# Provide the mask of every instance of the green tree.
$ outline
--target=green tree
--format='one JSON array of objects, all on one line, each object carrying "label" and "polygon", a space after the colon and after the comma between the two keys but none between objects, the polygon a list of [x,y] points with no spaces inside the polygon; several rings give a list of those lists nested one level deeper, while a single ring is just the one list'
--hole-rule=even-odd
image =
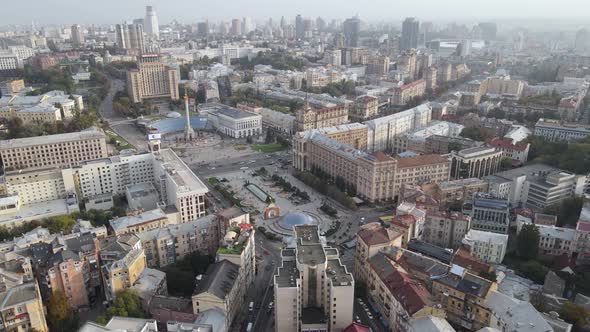
[{"label": "green tree", "polygon": [[47,307],[48,313],[48,317],[47,315],[49,325],[52,327],[51,331],[65,331],[69,321],[72,317],[71,313],[71,309],[63,292],[59,291],[55,291],[50,295]]},{"label": "green tree", "polygon": [[504,157],[506,158],[502,158],[500,165],[501,169],[503,170],[507,170],[512,168],[512,159],[508,157]]},{"label": "green tree", "polygon": [[562,306],[559,311],[560,317],[567,322],[574,325],[574,331],[582,331],[585,326],[589,323],[590,316],[590,312],[580,305],[567,301]]},{"label": "green tree", "polygon": [[140,298],[134,290],[127,289],[119,293],[118,293],[112,305],[107,309],[105,314],[99,317],[97,320],[99,323],[104,325],[114,316],[128,317],[139,318],[145,318],[146,314],[142,307],[142,302]]},{"label": "green tree", "polygon": [[575,226],[577,222],[583,206],[583,199],[580,197],[571,197],[563,200],[559,203],[555,204],[544,209],[543,213],[557,216],[557,225],[560,226]]},{"label": "green tree", "polygon": [[534,224],[528,224],[523,226],[520,232],[517,237],[517,251],[519,256],[526,259],[533,259],[537,257],[539,245],[540,237],[540,233],[538,229]]},{"label": "green tree", "polygon": [[493,137],[493,134],[489,129],[485,128],[471,127],[466,127],[468,128],[464,128],[460,134],[460,136],[474,140],[479,141],[485,141],[488,139]]},{"label": "green tree", "polygon": [[71,233],[72,229],[75,224],[75,220],[72,216],[66,215],[51,217],[44,220],[43,225],[45,227],[52,233],[61,233],[59,232],[67,233]]}]

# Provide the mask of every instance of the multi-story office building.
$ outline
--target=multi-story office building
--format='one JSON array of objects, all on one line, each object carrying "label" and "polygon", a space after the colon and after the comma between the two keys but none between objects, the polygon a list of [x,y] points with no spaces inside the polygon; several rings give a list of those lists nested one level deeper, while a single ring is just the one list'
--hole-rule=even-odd
[{"label": "multi-story office building", "polygon": [[354,260],[354,276],[356,281],[366,283],[368,279],[369,267],[369,259],[371,258],[381,250],[390,246],[402,247],[402,234],[391,228],[386,228],[379,223],[370,223],[362,226],[356,235],[357,244],[355,249]]},{"label": "multi-story office building", "polygon": [[558,203],[565,199],[583,191],[587,176],[578,176],[574,174],[542,164],[534,164],[498,173],[485,178],[489,185],[488,191],[508,200],[510,204],[514,206],[523,205],[537,210],[541,210],[547,207]]},{"label": "multi-story office building", "polygon": [[356,98],[354,103],[349,113],[349,117],[350,121],[355,122],[359,122],[375,117],[378,113],[379,99],[374,96],[364,95]]},{"label": "multi-story office building", "polygon": [[358,196],[371,201],[386,201],[395,198],[394,180],[396,160],[380,152],[370,154],[357,149],[349,145],[325,136],[318,131],[308,131],[294,137],[293,160],[293,167],[300,171],[311,171],[320,170],[335,178],[340,177],[349,186],[355,186]]},{"label": "multi-story office building", "polygon": [[401,86],[393,88],[393,92],[391,100],[391,104],[397,106],[407,105],[410,101],[415,100],[424,96],[426,87],[426,81],[422,79],[417,80]]},{"label": "multi-story office building", "polygon": [[483,142],[475,141],[467,138],[459,137],[454,137],[439,135],[433,135],[425,138],[425,153],[447,154],[455,150],[461,150],[469,148],[476,147],[483,145]]},{"label": "multi-story office building", "polygon": [[296,111],[296,131],[306,131],[308,130],[335,126],[348,123],[349,122],[348,115],[348,105],[338,105],[320,108],[315,108],[307,105],[303,108]]},{"label": "multi-story office building", "polygon": [[146,51],[144,36],[144,30],[142,24],[137,24],[125,22],[121,24],[117,24],[115,28],[116,36],[116,43],[118,48],[128,50],[134,50],[140,53]]},{"label": "multi-story office building", "polygon": [[444,248],[448,248],[457,249],[461,244],[463,239],[469,230],[471,221],[470,217],[458,212],[440,212],[427,213],[424,224],[424,229],[422,237],[422,241]]},{"label": "multi-story office building", "polygon": [[462,243],[467,246],[471,255],[485,262],[496,264],[501,264],[505,256],[508,243],[508,234],[501,234],[490,232],[471,229],[465,236]]},{"label": "multi-story office building", "polygon": [[390,59],[388,56],[378,55],[374,55],[367,58],[367,68],[366,70],[368,75],[385,76],[389,74],[390,68]]},{"label": "multi-story office building", "polygon": [[304,132],[298,134],[300,137],[316,134],[322,135],[341,143],[349,145],[354,148],[360,150],[366,150],[367,134],[367,126],[359,123],[351,123],[349,124],[340,125],[332,127],[325,127]]},{"label": "multi-story office building", "polygon": [[19,117],[24,123],[35,122],[45,122],[56,123],[54,122],[73,118],[76,111],[84,111],[84,105],[82,95],[69,95],[63,91],[54,90],[37,96],[27,96],[20,94],[7,95],[0,98],[0,116],[7,118]]},{"label": "multi-story office building", "polygon": [[96,128],[92,128],[81,132],[16,139],[6,140],[0,142],[0,156],[4,170],[21,170],[35,168],[60,167],[70,167],[78,164],[83,161],[98,159],[107,157],[108,153],[106,142],[106,136],[102,130]]},{"label": "multi-story office building", "polygon": [[409,49],[415,49],[418,47],[419,27],[419,22],[414,18],[408,17],[410,18],[406,18],[402,24],[402,30],[400,42],[400,49],[404,50]]},{"label": "multi-story office building", "polygon": [[509,204],[507,200],[499,198],[495,195],[482,193],[474,193],[472,200],[466,202],[463,207],[463,213],[468,214],[471,218],[471,229],[502,234],[508,234],[510,222]]},{"label": "multi-story office building", "polygon": [[13,71],[17,69],[22,68],[24,64],[22,60],[18,55],[14,54],[10,54],[0,53],[0,71]]},{"label": "multi-story office building", "polygon": [[571,256],[575,249],[575,243],[576,231],[575,229],[559,227],[553,225],[549,226],[536,224],[540,234],[539,247],[539,255],[550,256],[559,256],[564,255]]},{"label": "multi-story office building", "polygon": [[214,216],[207,216],[196,220],[177,225],[171,225],[138,234],[145,252],[148,267],[159,268],[172,264],[194,252],[213,255],[219,245],[218,226]]},{"label": "multi-story office building", "polygon": [[145,27],[145,31],[148,37],[149,37],[154,40],[158,40],[160,36],[159,24],[158,19],[156,12],[152,6],[146,6],[146,15],[144,21]]},{"label": "multi-story office building", "polygon": [[473,148],[470,148],[459,151],[451,151],[451,179],[470,178],[476,177],[479,178],[493,174],[498,171],[502,157],[502,152],[497,150],[493,147],[477,147]]},{"label": "multi-story office building", "polygon": [[431,154],[433,155],[423,155],[411,157],[397,158],[397,167],[395,177],[395,185],[394,190],[397,194],[402,184],[413,185],[420,185],[430,183],[437,183],[449,180],[450,162],[447,158],[437,155]]},{"label": "multi-story office building", "polygon": [[127,90],[132,102],[139,103],[146,99],[159,98],[165,98],[175,100],[179,100],[179,92],[178,87],[180,76],[178,69],[168,66],[162,62],[159,55],[149,54],[143,54],[138,57],[138,68],[127,71]]},{"label": "multi-story office building", "polygon": [[357,17],[347,18],[343,23],[343,29],[345,40],[346,47],[356,47],[360,46],[359,44],[360,32],[361,20]]},{"label": "multi-story office building", "polygon": [[323,246],[320,236],[318,226],[303,225],[294,227],[296,246],[281,251],[282,262],[274,279],[274,303],[275,331],[279,332],[314,331],[341,331],[352,322],[354,298],[354,278],[340,261],[337,249]]},{"label": "multi-story office building", "polygon": [[28,205],[56,200],[65,198],[67,193],[64,183],[62,174],[60,169],[54,168],[44,169],[6,172],[2,181],[0,179],[0,187],[3,187],[5,193],[9,195],[18,195],[20,204],[24,205]]},{"label": "multi-story office building", "polygon": [[577,123],[561,123],[557,120],[541,119],[535,124],[534,135],[542,137],[550,141],[572,141],[584,138],[590,136],[590,126]]},{"label": "multi-story office building", "polygon": [[208,103],[200,107],[199,110],[207,113],[207,117],[217,131],[225,135],[235,138],[242,138],[260,135],[262,132],[262,116],[258,114],[240,109],[217,103]]},{"label": "multi-story office building", "polygon": [[430,153],[445,154],[446,152],[443,153],[430,151],[431,147],[427,144],[428,140],[431,136],[438,135],[448,137],[458,137],[464,127],[462,125],[450,122],[442,121],[434,121],[423,128],[418,129],[395,137],[394,141],[393,152],[398,154],[403,152],[410,151],[418,153],[423,153],[427,154]]},{"label": "multi-story office building", "polygon": [[395,114],[367,121],[365,123],[368,127],[368,151],[392,151],[395,137],[403,134],[426,126],[430,123],[432,115],[432,107],[427,103],[405,111],[400,112]]},{"label": "multi-story office building", "polygon": [[73,45],[77,47],[83,46],[84,44],[84,37],[83,30],[81,26],[77,24],[75,24],[71,26],[71,40]]}]

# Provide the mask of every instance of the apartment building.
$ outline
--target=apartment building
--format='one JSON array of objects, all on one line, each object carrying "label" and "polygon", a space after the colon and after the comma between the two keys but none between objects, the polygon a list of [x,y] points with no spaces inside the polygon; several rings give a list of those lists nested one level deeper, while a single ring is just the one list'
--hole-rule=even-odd
[{"label": "apartment building", "polygon": [[0,296],[3,300],[0,304],[0,314],[2,319],[0,323],[0,328],[6,331],[25,332],[33,329],[37,331],[44,332],[49,331],[45,316],[45,310],[39,288],[35,280],[27,281],[22,280],[15,282],[4,277],[0,284]]},{"label": "apartment building", "polygon": [[535,125],[534,131],[534,135],[542,137],[550,141],[575,141],[590,136],[590,126],[577,123],[564,123],[556,120],[544,119],[539,119]]},{"label": "apartment building", "polygon": [[274,303],[275,331],[279,332],[314,331],[332,331],[339,332],[351,324],[353,316],[354,292],[354,279],[345,266],[341,263],[337,249],[324,246],[321,241],[318,226],[295,226],[294,231],[296,244],[294,248],[283,249],[281,252],[282,262],[274,278]]},{"label": "apartment building", "polygon": [[57,121],[63,121],[61,111],[53,105],[37,105],[25,109],[17,110],[13,108],[7,107],[0,107],[0,117],[9,119],[14,118],[19,118],[23,124],[40,123],[54,123]]},{"label": "apartment building", "polygon": [[354,277],[357,282],[367,282],[369,267],[368,265],[369,259],[379,252],[381,249],[393,246],[402,247],[402,234],[393,228],[385,228],[379,223],[370,223],[360,227],[360,229],[356,235],[357,244],[355,249],[354,260]]},{"label": "apartment building", "polygon": [[7,195],[18,195],[20,204],[25,205],[44,202],[61,199],[65,198],[67,193],[64,183],[62,174],[60,169],[56,168],[17,171],[10,171],[5,173],[3,180],[0,180],[0,185],[4,190]]},{"label": "apartment building", "polygon": [[545,225],[540,225],[536,224],[536,226],[539,231],[540,236],[539,245],[539,254],[547,256],[559,256],[564,255],[571,256],[575,249],[574,245],[575,245],[576,230],[574,229],[559,227],[552,225],[551,226]]},{"label": "apartment building", "polygon": [[84,268],[84,260],[70,250],[62,250],[56,254],[51,258],[47,272],[48,279],[48,284],[52,292],[61,291],[65,296],[71,308],[75,309],[89,305],[89,298],[87,292],[84,273],[82,272]]},{"label": "apartment building", "polygon": [[55,121],[69,119],[73,118],[76,111],[84,111],[84,106],[83,97],[80,95],[72,95],[60,90],[53,90],[37,96],[28,96],[21,94],[8,95],[0,98],[0,114],[5,117],[18,117],[25,123],[36,121],[55,123]]},{"label": "apartment building", "polygon": [[25,89],[25,83],[23,79],[19,79],[15,80],[9,80],[1,82],[0,83],[0,92],[2,96],[13,96],[19,93],[20,91]]},{"label": "apartment building", "polygon": [[502,152],[492,147],[475,147],[457,151],[452,151],[450,156],[452,161],[451,168],[451,179],[470,178],[476,177],[479,178],[496,173],[499,169],[500,164],[502,157]]},{"label": "apartment building", "polygon": [[520,300],[497,291],[492,291],[484,303],[491,313],[489,327],[501,331],[537,331],[541,332],[563,331],[567,331],[571,330],[571,326],[563,330],[553,326],[546,317],[542,314],[528,301]]},{"label": "apartment building", "polygon": [[[427,139],[432,136],[437,135],[448,137],[458,137],[464,127],[462,125],[444,121],[433,121],[425,127],[415,130],[409,132],[395,137],[394,141],[393,152],[398,153],[409,151],[426,154],[431,153],[427,143]],[[441,153],[437,152],[435,153],[443,154],[448,152]]]},{"label": "apartment building", "polygon": [[492,138],[486,142],[489,146],[493,147],[502,152],[502,158],[509,158],[522,164],[526,163],[528,156],[530,147],[530,143],[514,143],[508,139]]},{"label": "apartment building", "polygon": [[170,225],[160,228],[155,229],[138,234],[146,256],[147,266],[151,268],[161,268],[181,260],[194,252],[213,255],[216,251],[219,244],[219,237],[218,224],[215,216],[206,216],[196,220],[176,225]]},{"label": "apartment building", "polygon": [[179,95],[178,84],[180,79],[180,75],[178,69],[165,65],[161,60],[160,55],[148,54],[144,54],[138,57],[138,68],[127,71],[127,88],[130,98],[133,103],[142,103],[145,99],[162,98],[175,100],[179,100]]},{"label": "apartment building", "polygon": [[505,256],[508,243],[508,235],[482,231],[471,229],[465,236],[462,243],[469,248],[469,251],[471,255],[485,262],[496,264],[501,264]]},{"label": "apartment building", "polygon": [[396,106],[400,106],[405,105],[411,101],[424,96],[426,88],[426,81],[422,79],[417,80],[401,86],[393,88],[391,102],[392,105]]},{"label": "apartment building", "polygon": [[497,290],[497,283],[481,278],[469,272],[465,269],[457,265],[454,265],[449,269],[447,274],[436,279],[432,280],[432,292],[434,299],[446,312],[448,321],[469,330],[476,331],[488,326],[490,319],[491,313],[485,302],[492,292]]},{"label": "apartment building", "polygon": [[396,158],[397,162],[397,166],[395,178],[395,184],[394,191],[398,193],[402,184],[413,185],[420,185],[428,183],[436,183],[450,180],[449,179],[450,173],[450,160],[439,155],[430,154],[432,155],[423,155],[411,157],[400,158]]},{"label": "apartment building", "polygon": [[[350,123],[332,127],[328,127],[311,130],[315,133],[320,134],[334,140],[352,147],[359,150],[365,150],[367,146],[367,126],[359,123]],[[299,136],[311,135],[309,133],[303,132]]]},{"label": "apartment building", "polygon": [[414,130],[425,127],[431,122],[432,112],[432,108],[430,104],[426,103],[405,111],[404,111],[364,122],[368,127],[368,135],[367,148],[369,152],[384,151],[392,151],[394,146],[394,141],[395,137]]},{"label": "apartment building", "polygon": [[356,98],[353,105],[350,110],[349,115],[349,120],[352,122],[361,122],[374,117],[378,114],[379,100],[377,97],[368,95],[363,95]]},{"label": "apartment building", "polygon": [[465,178],[467,179],[462,179],[440,182],[432,184],[427,184],[422,186],[423,191],[428,194],[438,201],[441,207],[457,206],[462,205],[465,200],[470,200],[475,192],[488,192],[488,182],[482,179],[476,178]]},{"label": "apartment building", "polygon": [[432,300],[432,294],[420,283],[416,280],[405,270],[396,266],[395,261],[389,258],[385,252],[379,252],[368,260],[369,264],[367,285],[368,295],[371,300],[371,303],[375,305],[388,323],[390,329],[396,331],[411,331],[411,322],[417,318],[429,315],[444,318],[445,314],[443,310],[436,308],[435,304]]},{"label": "apartment building", "polygon": [[137,282],[146,266],[146,258],[139,236],[132,234],[125,234],[120,236],[107,238],[100,241],[100,259],[102,264],[101,271],[105,296],[107,301],[112,301],[119,292],[129,288]]},{"label": "apartment building", "polygon": [[502,234],[508,234],[510,223],[510,218],[509,205],[507,200],[499,198],[495,195],[482,193],[474,193],[472,200],[466,202],[463,206],[463,213],[468,214],[471,218],[471,229]]},{"label": "apartment building", "polygon": [[342,104],[334,105],[318,108],[312,107],[306,104],[306,106],[296,111],[296,117],[295,121],[296,131],[304,131],[327,127],[332,127],[348,123],[349,122],[348,113],[349,104]]},{"label": "apartment building", "polygon": [[108,222],[113,230],[114,235],[118,235],[130,233],[137,234],[164,227],[166,227],[170,222],[166,213],[162,209],[158,208],[157,209],[141,212],[134,212],[129,215],[113,219]]},{"label": "apartment building", "polygon": [[471,221],[470,217],[458,212],[442,212],[427,213],[425,218],[424,229],[422,237],[422,241],[444,248],[448,248],[457,249],[461,244],[463,239],[469,230]]},{"label": "apartment building", "polygon": [[460,137],[452,137],[440,135],[433,135],[425,138],[425,153],[447,154],[454,150],[461,150],[469,148],[477,147],[483,145],[483,143],[466,138]]},{"label": "apartment building", "polygon": [[97,128],[92,128],[80,132],[16,139],[0,141],[0,159],[5,170],[21,170],[35,168],[62,167],[71,167],[85,161],[108,157],[108,152],[106,142],[106,136],[103,131]]},{"label": "apartment building", "polygon": [[392,200],[395,196],[394,187],[394,180],[396,160],[380,152],[371,154],[356,149],[351,146],[327,137],[316,131],[310,131],[294,137],[293,152],[293,167],[299,171],[309,171],[320,170],[334,177],[341,177],[347,185],[355,187],[358,196],[372,202]]},{"label": "apartment building", "polygon": [[590,196],[586,195],[584,201],[582,209],[576,227],[576,232],[574,242],[574,249],[578,256],[577,261],[580,263],[587,263],[590,258]]}]

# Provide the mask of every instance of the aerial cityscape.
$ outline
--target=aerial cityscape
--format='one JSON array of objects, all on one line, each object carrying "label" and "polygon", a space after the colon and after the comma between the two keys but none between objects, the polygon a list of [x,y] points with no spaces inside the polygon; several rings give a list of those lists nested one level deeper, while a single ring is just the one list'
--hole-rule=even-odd
[{"label": "aerial cityscape", "polygon": [[287,2],[258,0],[248,2],[122,1],[38,1],[5,3],[0,14],[0,332],[456,332],[590,332],[590,20],[583,17],[586,5],[575,0],[523,2],[502,0],[483,4],[462,0],[428,0],[401,4],[380,0],[363,3],[341,0]]}]

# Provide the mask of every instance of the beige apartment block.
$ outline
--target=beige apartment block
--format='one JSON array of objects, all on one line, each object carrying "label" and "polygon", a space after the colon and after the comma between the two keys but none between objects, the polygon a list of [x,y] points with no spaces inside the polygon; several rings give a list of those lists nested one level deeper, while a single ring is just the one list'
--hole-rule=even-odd
[{"label": "beige apartment block", "polygon": [[296,115],[296,122],[295,120],[296,131],[304,131],[327,127],[331,127],[347,123],[349,122],[348,115],[348,105],[339,105],[321,108],[314,108],[307,105],[304,108],[297,110]]},{"label": "beige apartment block", "polygon": [[0,304],[0,313],[2,320],[0,323],[0,328],[5,331],[22,332],[27,332],[33,329],[37,331],[44,332],[49,331],[45,316],[45,311],[38,285],[36,281],[21,283],[4,282],[0,283],[0,296],[3,300]]},{"label": "beige apartment block", "polygon": [[89,304],[89,301],[85,283],[84,262],[77,254],[69,250],[64,250],[52,257],[47,273],[48,279],[52,292],[61,291],[65,296],[70,306],[75,309]]},{"label": "beige apartment block", "polygon": [[463,239],[469,230],[470,226],[470,217],[458,212],[444,212],[431,213],[427,213],[424,225],[422,240],[439,247],[457,249],[461,244]]},{"label": "beige apartment block", "polygon": [[449,180],[450,172],[450,161],[446,158],[439,155],[432,154],[430,155],[422,155],[413,157],[397,158],[397,165],[394,191],[398,193],[402,184],[413,185],[419,185],[429,183],[435,183]]},{"label": "beige apartment block", "polygon": [[97,128],[92,128],[79,132],[35,137],[15,139],[0,141],[0,157],[5,170],[21,170],[33,168],[64,167],[70,167],[78,164],[83,161],[98,159],[107,157],[108,153],[106,142],[106,136],[103,131]]},{"label": "beige apartment block", "polygon": [[376,96],[363,95],[356,98],[352,107],[349,113],[349,117],[350,121],[360,122],[376,116],[378,114],[379,100]]},{"label": "beige apartment block", "polygon": [[368,263],[369,259],[379,252],[381,249],[394,246],[398,247],[402,247],[402,234],[392,228],[385,228],[379,223],[368,223],[370,224],[363,225],[357,233],[356,236],[357,243],[354,256],[354,277],[357,282],[366,282],[368,278],[369,267]]}]

